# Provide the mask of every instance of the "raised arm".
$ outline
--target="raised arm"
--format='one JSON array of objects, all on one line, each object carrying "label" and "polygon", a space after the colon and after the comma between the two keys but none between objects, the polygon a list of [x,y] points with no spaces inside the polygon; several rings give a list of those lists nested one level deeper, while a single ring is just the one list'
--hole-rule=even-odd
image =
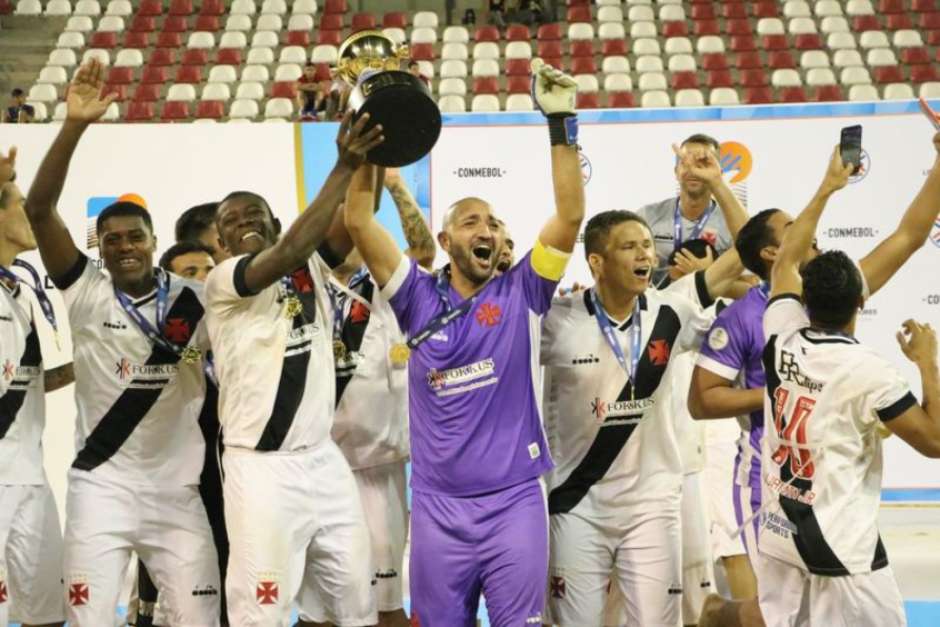
[{"label": "raised arm", "polygon": [[114,98],[113,94],[102,97],[101,93],[104,85],[103,68],[96,59],[91,59],[76,72],[68,91],[67,102],[67,117],[53,143],[43,160],[29,190],[25,203],[25,210],[36,238],[43,263],[53,281],[61,277],[75,265],[80,253],[57,210],[57,203],[65,183],[71,158],[81,138],[88,126],[103,115]]},{"label": "raised arm", "polygon": [[935,221],[940,213],[940,132],[933,136],[933,145],[937,153],[934,163],[922,187],[904,214],[897,228],[860,261],[860,267],[868,285],[870,294],[873,294],[883,286],[926,241]]},{"label": "raised arm", "polygon": [[403,255],[389,232],[376,220],[372,209],[377,186],[376,168],[369,164],[363,164],[354,174],[347,190],[344,211],[346,228],[356,248],[362,256],[365,263],[373,277],[379,286],[385,286],[401,262]]},{"label": "raised arm", "polygon": [[405,253],[420,265],[428,270],[432,269],[436,253],[436,246],[434,238],[420,209],[415,199],[400,175],[398,168],[385,170],[384,185],[392,197],[398,211],[408,248]]},{"label": "raised arm", "polygon": [[844,164],[838,145],[833,152],[824,178],[815,195],[786,232],[771,272],[771,297],[785,293],[802,294],[802,281],[799,267],[809,251],[814,240],[818,222],[830,197],[845,186],[854,166]]},{"label": "raised arm", "polygon": [[903,326],[905,331],[897,333],[897,338],[906,357],[916,364],[920,373],[924,399],[922,405],[913,404],[899,415],[885,422],[887,427],[923,455],[934,458],[940,457],[940,372],[937,361],[937,341],[935,332],[929,324],[921,324],[909,319]]},{"label": "raised arm", "polygon": [[264,250],[251,260],[245,271],[245,285],[251,292],[258,292],[305,263],[325,239],[337,208],[341,202],[354,172],[364,161],[366,153],[385,139],[381,135],[382,127],[378,125],[366,132],[362,132],[368,121],[368,114],[364,114],[353,125],[351,121],[352,114],[348,112],[343,119],[336,140],[338,152],[337,162],[314,200],[274,245]]},{"label": "raised arm", "polygon": [[736,239],[738,233],[749,218],[747,212],[724,179],[719,161],[712,150],[692,151],[682,150],[678,145],[673,145],[673,150],[682,163],[692,174],[705,182],[721,211],[729,230],[732,240]]},{"label": "raised arm", "polygon": [[540,231],[539,241],[542,245],[567,253],[573,251],[585,212],[584,190],[577,144],[577,119],[575,113],[576,84],[573,78],[546,64],[539,58],[532,61],[533,79],[533,96],[543,114],[548,118],[550,134],[553,185],[556,209],[554,214]]},{"label": "raised arm", "polygon": [[763,388],[743,389],[734,386],[734,382],[700,366],[696,366],[693,372],[688,399],[688,409],[693,418],[697,420],[719,419],[739,416],[760,410],[763,406]]}]

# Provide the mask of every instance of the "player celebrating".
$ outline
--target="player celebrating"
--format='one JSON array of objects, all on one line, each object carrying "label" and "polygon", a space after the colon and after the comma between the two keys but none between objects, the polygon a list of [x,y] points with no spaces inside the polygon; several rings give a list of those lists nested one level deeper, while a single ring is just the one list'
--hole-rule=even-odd
[{"label": "player celebrating", "polygon": [[335,396],[332,319],[323,262],[314,252],[325,238],[352,174],[368,150],[382,142],[380,125],[364,133],[368,114],[351,125],[351,114],[346,114],[337,136],[338,160],[317,197],[283,235],[264,198],[249,192],[233,192],[221,202],[216,216],[221,245],[234,256],[218,265],[207,278],[207,321],[220,389],[219,416],[223,431],[225,519],[231,545],[226,585],[230,622],[234,625],[287,625],[292,602],[305,579],[322,593],[328,621],[340,626],[372,625],[377,619],[371,589],[369,540],[356,485],[347,462],[330,438]]},{"label": "player celebrating", "polygon": [[406,345],[395,346],[394,359],[408,360],[413,474],[411,578],[411,598],[422,627],[463,627],[473,624],[481,590],[486,597],[492,625],[502,627],[540,623],[544,599],[544,579],[547,566],[547,534],[544,497],[537,478],[552,467],[542,431],[536,389],[538,377],[538,326],[574,247],[584,212],[583,185],[576,146],[575,83],[571,78],[537,60],[533,64],[535,97],[549,121],[556,213],[543,228],[532,252],[502,276],[492,281],[499,244],[499,226],[488,203],[476,198],[461,199],[448,210],[439,240],[451,263],[435,276],[424,273],[402,253],[371,213],[375,173],[368,167],[357,172],[346,199],[346,223],[353,240],[409,338]]},{"label": "player celebrating", "polygon": [[199,336],[203,311],[200,286],[153,269],[155,242],[149,212],[134,203],[119,202],[109,206],[96,218],[101,257],[108,274],[77,249],[56,208],[74,150],[87,127],[103,115],[113,96],[101,98],[103,67],[93,59],[79,69],[69,89],[67,118],[42,163],[26,200],[26,209],[46,270],[66,301],[73,342],[78,413],[76,457],[69,472],[64,561],[69,623],[77,625],[112,625],[123,575],[133,549],[147,563],[163,596],[173,624],[219,625],[219,573],[210,528],[197,488],[205,447],[196,421],[204,396],[204,376],[194,338]]}]

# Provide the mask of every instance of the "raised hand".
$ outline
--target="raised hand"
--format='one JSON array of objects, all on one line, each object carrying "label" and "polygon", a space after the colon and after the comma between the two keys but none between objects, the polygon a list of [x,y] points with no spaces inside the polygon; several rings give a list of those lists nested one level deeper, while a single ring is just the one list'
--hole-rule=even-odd
[{"label": "raised hand", "polygon": [[67,120],[90,123],[95,121],[102,117],[111,103],[115,100],[116,94],[109,94],[102,97],[102,93],[104,86],[104,68],[97,59],[91,58],[88,62],[81,66],[75,75],[68,89],[67,102]]},{"label": "raised hand", "polygon": [[365,161],[367,152],[383,142],[385,138],[382,134],[382,126],[378,125],[367,131],[363,132],[369,120],[369,113],[364,113],[353,125],[352,120],[353,112],[348,110],[343,117],[336,140],[338,152],[338,162],[354,170],[359,168]]},{"label": "raised hand", "polygon": [[825,193],[832,193],[844,188],[853,172],[854,167],[851,163],[847,165],[843,162],[840,147],[836,146],[833,152],[823,181],[819,189]]},{"label": "raised hand", "polygon": [[575,110],[577,84],[571,76],[547,64],[540,58],[533,58],[530,65],[532,72],[532,97],[541,112],[546,116],[554,114],[573,114]]},{"label": "raised hand", "polygon": [[912,319],[908,319],[902,325],[903,330],[898,332],[896,336],[902,351],[908,359],[918,365],[927,365],[935,362],[937,358],[937,339],[935,331],[930,324],[922,324]]},{"label": "raised hand", "polygon": [[706,256],[701,258],[697,257],[687,250],[680,250],[674,257],[673,263],[683,276],[701,270],[705,270],[714,263],[714,258],[710,248],[705,249]]},{"label": "raised hand", "polygon": [[10,148],[8,154],[4,157],[0,152],[0,185],[13,181],[15,178],[15,161],[17,154],[17,149],[15,146]]},{"label": "raised hand", "polygon": [[680,175],[685,171],[700,179],[711,187],[723,182],[723,172],[722,167],[712,150],[686,147],[682,148],[673,143],[673,150],[679,160]]}]

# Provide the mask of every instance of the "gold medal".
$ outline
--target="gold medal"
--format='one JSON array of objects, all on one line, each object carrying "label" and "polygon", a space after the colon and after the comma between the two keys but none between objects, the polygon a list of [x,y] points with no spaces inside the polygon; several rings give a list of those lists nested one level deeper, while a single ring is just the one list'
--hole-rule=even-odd
[{"label": "gold medal", "polygon": [[290,295],[285,300],[286,306],[285,311],[285,315],[288,319],[292,319],[302,313],[303,309],[302,303],[300,301],[296,296]]},{"label": "gold medal", "polygon": [[411,350],[405,343],[396,343],[390,348],[389,355],[391,361],[394,366],[398,368],[401,368],[405,366],[410,358]]},{"label": "gold medal", "polygon": [[338,361],[344,360],[347,354],[347,349],[345,345],[342,340],[338,339],[334,339],[333,344],[333,351],[335,360]]},{"label": "gold medal", "polygon": [[200,361],[201,357],[201,351],[197,348],[193,346],[186,346],[181,353],[181,357],[184,362],[188,364],[194,364]]}]

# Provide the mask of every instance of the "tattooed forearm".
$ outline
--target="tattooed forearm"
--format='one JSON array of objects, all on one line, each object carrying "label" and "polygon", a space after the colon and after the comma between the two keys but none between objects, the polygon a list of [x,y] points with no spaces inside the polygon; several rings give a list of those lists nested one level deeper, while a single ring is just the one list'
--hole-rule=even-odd
[{"label": "tattooed forearm", "polygon": [[46,392],[52,392],[68,385],[74,382],[74,372],[72,362],[44,372],[44,383]]},{"label": "tattooed forearm", "polygon": [[408,188],[402,182],[396,182],[389,185],[388,189],[395,203],[399,213],[404,234],[409,247],[408,254],[424,267],[429,268],[433,263],[436,252],[434,239],[422,214]]}]

